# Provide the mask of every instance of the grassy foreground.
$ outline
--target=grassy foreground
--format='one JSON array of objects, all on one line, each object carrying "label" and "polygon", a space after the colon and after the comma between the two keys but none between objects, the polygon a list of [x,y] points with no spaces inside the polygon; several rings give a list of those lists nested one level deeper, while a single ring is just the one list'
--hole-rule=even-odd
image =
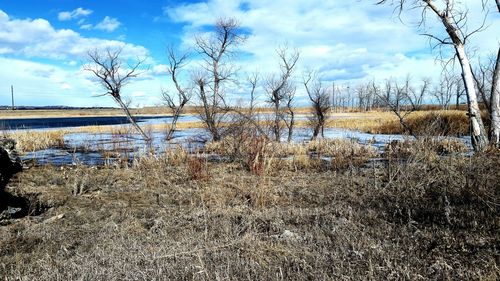
[{"label": "grassy foreground", "polygon": [[258,172],[237,161],[229,163],[213,163],[179,152],[140,159],[131,166],[98,167],[34,167],[16,176],[6,189],[10,192],[29,198],[33,209],[46,211],[40,215],[11,220],[0,227],[0,279],[5,280],[362,280],[427,280],[496,280],[500,279],[499,184],[500,153],[496,151],[470,158],[456,155],[437,157],[435,152],[408,143],[390,147],[382,162],[350,161],[367,153],[353,149],[350,157],[341,158],[348,165],[335,165],[316,159],[309,159],[311,165],[299,165],[304,159],[273,160],[273,164]]}]

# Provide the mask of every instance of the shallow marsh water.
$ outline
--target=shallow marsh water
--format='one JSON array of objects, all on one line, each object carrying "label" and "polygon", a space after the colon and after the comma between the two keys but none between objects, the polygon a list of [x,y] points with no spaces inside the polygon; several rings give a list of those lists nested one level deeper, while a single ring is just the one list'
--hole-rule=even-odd
[{"label": "shallow marsh water", "polygon": [[[205,130],[197,128],[179,130],[174,133],[174,139],[170,141],[165,141],[165,132],[152,132],[152,141],[148,144],[135,133],[120,134],[112,133],[70,133],[65,135],[64,139],[65,147],[40,150],[27,153],[22,156],[22,160],[34,160],[37,164],[44,165],[48,164],[57,165],[68,165],[80,163],[91,165],[109,164],[119,159],[133,159],[148,153],[160,154],[171,148],[182,147],[191,153],[203,147],[204,143],[210,139]],[[344,138],[353,139],[362,144],[370,145],[381,151],[386,144],[394,140],[404,140],[410,137],[402,135],[392,135],[372,134],[337,128],[325,128],[324,134],[326,139],[335,139]],[[166,123],[170,122],[170,115],[138,118],[140,126]],[[294,142],[308,141],[311,137],[311,130],[304,128],[295,128],[293,138]],[[38,131],[66,128],[58,125],[49,124],[45,121],[34,124],[31,128]],[[101,121],[106,125],[115,119],[92,119],[79,118],[82,123],[76,125],[88,124],[88,122]],[[194,115],[185,115],[180,118],[179,122],[199,121]],[[74,124],[74,120],[66,123],[55,120],[59,124]],[[468,138],[459,139],[470,146]],[[116,127],[130,126],[118,122]],[[306,119],[308,116],[302,115],[298,119]],[[44,128],[35,126],[46,124]]]}]

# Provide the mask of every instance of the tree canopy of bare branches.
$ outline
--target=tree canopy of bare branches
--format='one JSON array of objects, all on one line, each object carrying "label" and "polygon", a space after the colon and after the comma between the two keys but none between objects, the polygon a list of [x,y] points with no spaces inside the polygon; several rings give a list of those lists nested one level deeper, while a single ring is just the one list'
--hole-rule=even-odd
[{"label": "tree canopy of bare branches", "polygon": [[411,113],[417,110],[421,107],[424,98],[429,89],[430,81],[427,79],[423,79],[419,89],[413,89],[410,76],[407,76],[403,83],[389,79],[387,79],[381,92],[376,92],[385,105],[397,116],[402,127],[417,139],[418,137],[413,131],[411,127],[407,124],[406,119]]},{"label": "tree canopy of bare branches", "polygon": [[275,141],[280,141],[283,128],[286,126],[288,130],[288,141],[291,141],[295,120],[295,113],[293,109],[293,104],[295,95],[296,87],[290,80],[291,76],[299,58],[300,54],[298,50],[294,50],[290,53],[287,46],[276,49],[280,62],[280,73],[277,75],[271,75],[266,81],[265,89],[268,103],[272,106],[274,118],[271,128],[272,135],[274,136]]},{"label": "tree canopy of bare branches", "polygon": [[173,138],[173,133],[175,132],[177,121],[185,106],[188,103],[192,96],[192,90],[181,86],[178,78],[179,72],[185,65],[186,61],[188,58],[188,54],[186,53],[180,56],[176,54],[172,47],[170,47],[167,52],[168,54],[168,60],[169,64],[168,68],[168,72],[176,90],[175,94],[171,93],[167,91],[162,91],[162,96],[167,105],[171,111],[172,117],[171,124],[166,134],[166,139],[169,140]]},{"label": "tree canopy of bare branches", "polygon": [[214,31],[209,36],[196,36],[196,49],[202,57],[204,61],[202,69],[195,74],[193,79],[197,87],[196,95],[200,103],[199,117],[204,122],[214,141],[220,140],[222,135],[221,128],[221,123],[225,114],[229,111],[225,98],[225,93],[224,84],[230,81],[236,72],[235,66],[231,64],[231,58],[235,55],[236,49],[246,39],[240,33],[239,27],[240,25],[236,19],[230,18],[225,19],[221,18],[216,22]]},{"label": "tree canopy of bare branches", "polygon": [[313,128],[313,133],[312,140],[316,139],[320,133],[324,139],[324,127],[327,120],[328,114],[331,108],[330,96],[326,88],[322,85],[321,81],[315,72],[310,71],[304,75],[303,79],[303,83],[307,93],[313,109],[313,115],[311,119],[310,118],[310,123]]},{"label": "tree canopy of bare branches", "polygon": [[138,59],[134,62],[129,64],[124,62],[124,61],[121,57],[121,49],[113,50],[108,49],[104,51],[100,51],[96,49],[88,52],[89,63],[83,68],[86,70],[92,72],[97,79],[99,83],[106,91],[105,95],[110,95],[124,111],[129,121],[142,136],[146,141],[150,139],[135,121],[129,109],[128,104],[122,99],[122,88],[129,83],[131,79],[136,78],[139,74],[139,67],[144,63],[144,59]]},{"label": "tree canopy of bare branches", "polygon": [[430,93],[435,98],[437,102],[441,107],[443,109],[449,109],[452,97],[456,94],[457,88],[457,84],[461,82],[453,75],[446,71],[443,71],[440,78],[438,85],[436,85]]}]

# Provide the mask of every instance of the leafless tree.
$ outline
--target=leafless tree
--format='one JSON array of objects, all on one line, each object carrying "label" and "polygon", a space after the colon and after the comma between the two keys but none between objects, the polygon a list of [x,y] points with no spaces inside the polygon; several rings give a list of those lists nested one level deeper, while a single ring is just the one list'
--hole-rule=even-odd
[{"label": "leafless tree", "polygon": [[[464,10],[460,2],[451,0],[380,0],[378,4],[388,3],[395,4],[397,8],[401,13],[405,8],[414,9],[420,9],[422,12],[422,20],[421,24],[423,24],[427,18],[427,13],[430,12],[435,15],[446,32],[446,37],[441,37],[431,34],[425,34],[435,40],[440,47],[445,45],[452,46],[455,52],[455,56],[458,60],[461,66],[463,82],[468,102],[468,114],[471,126],[471,138],[473,147],[477,151],[483,150],[489,142],[481,116],[472,68],[466,46],[469,38],[474,34],[484,29],[484,23],[477,28],[473,29],[467,24],[468,15],[466,10]],[[500,106],[495,106],[492,115],[492,127],[499,133],[492,133],[492,136],[500,134]],[[496,101],[500,99],[494,90],[492,99]],[[498,76],[499,67],[495,69],[494,78]],[[497,138],[493,137],[491,142],[498,144]],[[500,12],[499,0],[496,0],[496,5]],[[500,56],[497,56],[497,65],[499,62]],[[484,8],[486,0],[482,0]],[[497,82],[494,87],[499,87]],[[493,80],[498,82],[498,78]],[[500,47],[498,52],[500,55]]]},{"label": "leafless tree", "polygon": [[257,90],[259,78],[259,74],[256,72],[252,74],[247,76],[246,82],[250,87],[248,104],[246,106],[242,105],[238,106],[231,106],[227,108],[234,114],[233,119],[235,126],[244,130],[253,130],[258,134],[263,137],[267,137],[267,135],[262,127],[260,122],[260,118],[256,111],[257,101]]},{"label": "leafless tree", "polygon": [[443,71],[440,78],[439,84],[435,86],[433,90],[430,93],[436,100],[442,109],[448,109],[452,98],[456,92],[456,80],[453,75],[449,74],[447,71]]},{"label": "leafless tree", "polygon": [[280,71],[279,75],[273,74],[267,79],[265,87],[268,102],[271,106],[273,110],[273,119],[271,127],[271,131],[275,141],[279,142],[281,137],[282,131],[286,125],[288,129],[288,140],[291,141],[295,119],[295,115],[293,109],[293,103],[295,91],[295,87],[290,80],[292,74],[300,55],[299,50],[295,50],[290,53],[287,46],[276,49],[280,60]]},{"label": "leafless tree", "polygon": [[245,98],[241,99],[235,104],[229,107],[231,115],[228,115],[228,123],[225,129],[225,138],[229,137],[232,151],[229,155],[234,160],[240,160],[246,165],[250,164],[248,161],[250,156],[248,153],[249,149],[248,145],[255,145],[261,141],[267,141],[268,137],[267,133],[260,122],[260,117],[257,111],[257,91],[259,76],[257,72],[248,75],[246,81],[247,85],[246,89]]},{"label": "leafless tree", "polygon": [[179,117],[182,113],[185,106],[191,98],[192,94],[192,90],[181,86],[178,78],[179,72],[185,65],[188,55],[187,53],[180,56],[176,55],[176,54],[171,46],[167,51],[168,55],[168,62],[169,60],[168,72],[173,83],[176,89],[175,95],[166,91],[162,91],[162,96],[167,105],[171,111],[172,115],[172,118],[170,126],[167,131],[166,136],[166,140],[171,140],[175,131],[177,122]]},{"label": "leafless tree", "polygon": [[370,83],[369,86],[369,91],[370,91],[372,96],[373,96],[373,107],[380,109],[386,108],[386,105],[384,101],[381,97],[382,89],[375,80],[374,78]]},{"label": "leafless tree", "polygon": [[456,104],[455,108],[458,110],[460,107],[461,100],[462,100],[465,95],[465,91],[463,86],[463,82],[461,77],[455,77],[455,81],[454,83],[456,86],[455,90]]},{"label": "leafless tree", "polygon": [[286,108],[284,118],[285,124],[287,128],[288,132],[287,138],[287,142],[291,142],[292,140],[294,127],[295,125],[295,105],[294,103],[296,88],[295,86],[290,86],[290,90],[286,92],[285,98]]},{"label": "leafless tree", "polygon": [[208,36],[196,36],[196,49],[202,57],[204,61],[202,70],[195,75],[194,80],[197,87],[196,93],[199,101],[201,103],[199,113],[200,119],[204,122],[214,141],[220,140],[222,136],[221,127],[221,123],[224,117],[229,111],[225,98],[224,84],[230,81],[234,75],[236,70],[234,66],[230,62],[231,58],[235,55],[235,49],[246,39],[239,32],[239,23],[235,18],[221,19],[216,22],[214,31]]},{"label": "leafless tree", "polygon": [[478,66],[474,71],[474,78],[479,95],[479,101],[483,103],[488,113],[491,113],[491,106],[490,102],[492,97],[492,92],[491,91],[494,68],[495,68],[495,60],[492,58],[485,61],[479,60]]},{"label": "leafless tree", "polygon": [[328,117],[328,114],[331,109],[331,103],[329,94],[326,88],[322,85],[321,81],[314,72],[310,71],[304,75],[303,79],[303,83],[311,103],[313,110],[313,116],[310,121],[313,128],[313,133],[312,140],[316,139],[319,134],[324,138],[324,127]]},{"label": "leafless tree", "polygon": [[372,109],[376,100],[376,97],[373,86],[371,83],[361,83],[356,86],[355,91],[355,92],[357,96],[357,100],[358,110],[361,111],[368,111]]},{"label": "leafless tree", "polygon": [[139,74],[139,68],[143,63],[145,59],[138,59],[134,62],[129,64],[124,62],[124,60],[120,57],[122,49],[112,50],[108,49],[104,51],[100,51],[96,49],[88,52],[89,63],[84,68],[84,69],[93,73],[97,78],[99,83],[106,91],[105,95],[111,96],[114,100],[124,111],[129,121],[142,136],[145,140],[150,141],[149,137],[136,122],[130,111],[127,103],[123,99],[121,92],[123,87],[130,82],[131,78],[136,78]]},{"label": "leafless tree", "polygon": [[408,132],[416,138],[419,138],[408,124],[406,118],[415,111],[420,109],[424,98],[428,90],[429,84],[429,80],[423,79],[419,89],[414,89],[411,84],[411,80],[408,75],[403,83],[401,83],[388,79],[386,80],[384,89],[379,93],[379,97],[383,102],[397,117],[402,127]]}]

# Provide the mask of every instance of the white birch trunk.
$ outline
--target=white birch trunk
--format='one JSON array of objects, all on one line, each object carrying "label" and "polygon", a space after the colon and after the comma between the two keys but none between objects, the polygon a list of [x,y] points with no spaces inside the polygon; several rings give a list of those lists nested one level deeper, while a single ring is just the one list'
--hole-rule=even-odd
[{"label": "white birch trunk", "polygon": [[475,151],[481,151],[487,146],[488,140],[481,117],[481,110],[480,112],[473,76],[472,69],[463,44],[460,43],[455,45],[456,52],[462,69],[463,78],[468,101],[469,119],[470,119],[471,135],[472,144]]},{"label": "white birch trunk", "polygon": [[496,63],[493,76],[491,97],[490,106],[491,111],[491,116],[490,143],[496,146],[500,146],[500,48],[497,55]]}]

